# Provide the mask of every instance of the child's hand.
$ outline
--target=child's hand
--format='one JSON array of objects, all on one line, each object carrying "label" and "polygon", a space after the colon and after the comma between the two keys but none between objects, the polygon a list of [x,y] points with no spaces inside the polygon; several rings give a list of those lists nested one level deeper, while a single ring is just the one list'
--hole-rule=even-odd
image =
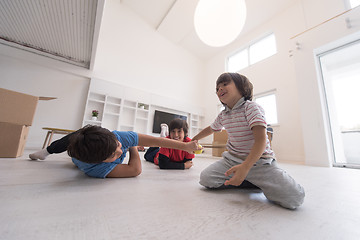
[{"label": "child's hand", "polygon": [[191,168],[193,166],[193,162],[191,161],[186,161],[184,164],[184,168],[187,169]]},{"label": "child's hand", "polygon": [[230,185],[239,186],[245,179],[250,169],[244,164],[240,164],[231,168],[227,171],[225,173],[226,176],[229,176],[233,174],[233,175],[231,178],[231,179],[225,181],[224,185]]},{"label": "child's hand", "polygon": [[200,150],[203,148],[201,147],[200,147],[197,140],[193,141],[191,141],[187,143],[186,142],[186,147],[185,151],[189,152],[189,153],[193,154],[195,151]]},{"label": "child's hand", "polygon": [[204,151],[202,149],[204,148],[199,144],[198,143],[198,147],[201,149],[199,150],[194,151],[195,154],[200,154]]}]

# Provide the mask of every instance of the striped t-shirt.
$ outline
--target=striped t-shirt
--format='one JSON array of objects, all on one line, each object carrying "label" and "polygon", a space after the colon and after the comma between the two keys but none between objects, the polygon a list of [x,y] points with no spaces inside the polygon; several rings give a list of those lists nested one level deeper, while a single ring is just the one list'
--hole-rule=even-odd
[{"label": "striped t-shirt", "polygon": [[[241,98],[235,105],[232,109],[226,107],[217,117],[210,127],[215,131],[220,131],[224,127],[228,134],[227,148],[230,153],[241,156],[247,156],[250,152],[255,140],[251,128],[258,125],[262,126],[267,127],[267,125],[263,108],[255,102],[251,101],[244,101],[244,98]],[[274,158],[274,154],[270,147],[270,143],[267,137],[267,142],[266,147],[262,156],[264,158]]]}]

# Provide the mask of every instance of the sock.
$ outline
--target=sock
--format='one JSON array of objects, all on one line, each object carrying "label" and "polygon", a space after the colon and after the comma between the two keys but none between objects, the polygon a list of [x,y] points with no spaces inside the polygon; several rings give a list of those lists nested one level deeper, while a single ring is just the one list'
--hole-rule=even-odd
[{"label": "sock", "polygon": [[168,125],[164,123],[162,123],[161,126],[161,130],[160,137],[167,137],[169,134]]},{"label": "sock", "polygon": [[30,154],[29,155],[30,159],[35,160],[40,159],[38,160],[43,160],[49,155],[51,154],[46,150],[46,148],[43,149],[37,152]]}]

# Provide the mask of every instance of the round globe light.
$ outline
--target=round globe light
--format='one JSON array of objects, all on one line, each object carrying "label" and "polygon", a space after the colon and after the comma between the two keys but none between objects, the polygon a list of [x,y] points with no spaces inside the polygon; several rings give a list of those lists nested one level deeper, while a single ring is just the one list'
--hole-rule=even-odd
[{"label": "round globe light", "polygon": [[246,17],[246,7],[245,0],[199,0],[195,11],[194,20],[194,24],[196,32],[200,39],[206,44],[210,46],[217,47],[225,46],[235,40],[242,30],[245,23]]}]

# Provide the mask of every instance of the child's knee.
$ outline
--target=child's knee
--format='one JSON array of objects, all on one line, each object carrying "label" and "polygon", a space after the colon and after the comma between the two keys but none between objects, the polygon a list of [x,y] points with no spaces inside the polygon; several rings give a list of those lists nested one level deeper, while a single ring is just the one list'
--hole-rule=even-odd
[{"label": "child's knee", "polygon": [[297,208],[303,204],[305,196],[305,192],[303,188],[301,186],[301,190],[298,193],[292,200],[292,202],[290,206],[294,209]]},{"label": "child's knee", "polygon": [[282,207],[294,210],[295,209],[299,207],[303,204],[305,196],[305,192],[303,188],[300,185],[298,191],[294,192],[283,199],[283,201],[277,203],[282,206]]},{"label": "child's knee", "polygon": [[214,178],[215,177],[212,177],[211,173],[212,172],[207,169],[206,169],[202,171],[200,175],[200,179],[199,183],[203,186],[209,188],[218,188],[221,184],[217,183]]},{"label": "child's knee", "polygon": [[206,169],[202,171],[200,175],[200,179],[199,183],[203,186],[205,187],[209,187],[210,183],[209,185],[209,177],[207,173],[206,174]]}]

